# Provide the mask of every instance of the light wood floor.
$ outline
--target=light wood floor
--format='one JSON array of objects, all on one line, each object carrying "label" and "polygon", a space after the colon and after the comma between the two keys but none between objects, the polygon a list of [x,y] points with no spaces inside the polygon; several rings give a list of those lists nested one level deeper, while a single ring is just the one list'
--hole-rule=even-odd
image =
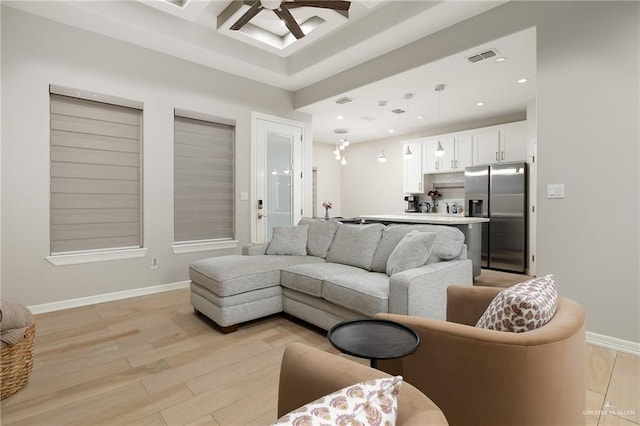
[{"label": "light wood floor", "polygon": [[[35,316],[37,327],[33,373],[26,387],[18,393],[2,401],[0,419],[1,424],[57,425],[62,424],[95,425],[129,424],[146,425],[266,425],[276,419],[277,384],[280,360],[284,347],[291,342],[298,341],[335,353],[321,331],[276,316],[241,326],[237,333],[223,335],[194,313],[189,303],[187,289]],[[587,395],[590,425],[640,425],[640,393],[638,389],[640,364],[637,357],[587,345],[588,363]],[[612,406],[607,410],[634,411],[633,416],[598,415],[601,409]]]}]

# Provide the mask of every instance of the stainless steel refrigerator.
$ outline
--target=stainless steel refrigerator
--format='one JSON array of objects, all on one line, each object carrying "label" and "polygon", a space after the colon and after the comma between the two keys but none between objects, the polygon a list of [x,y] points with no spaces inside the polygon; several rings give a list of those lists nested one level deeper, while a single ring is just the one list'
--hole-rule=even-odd
[{"label": "stainless steel refrigerator", "polygon": [[521,273],[525,273],[527,266],[527,222],[528,202],[527,197],[528,187],[527,164],[522,162],[482,166],[466,167],[465,172],[465,200],[468,216],[481,217],[487,217],[491,221],[482,224],[482,244],[481,265],[486,268]]}]

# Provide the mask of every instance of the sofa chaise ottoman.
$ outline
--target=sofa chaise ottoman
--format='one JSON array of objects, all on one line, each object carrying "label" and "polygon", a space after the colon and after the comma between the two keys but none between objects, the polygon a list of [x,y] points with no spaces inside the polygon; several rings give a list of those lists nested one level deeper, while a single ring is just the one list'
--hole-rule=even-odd
[{"label": "sofa chaise ottoman", "polygon": [[283,312],[325,329],[343,320],[373,316],[380,312],[413,315],[445,319],[446,289],[451,284],[472,285],[472,262],[467,259],[463,233],[454,227],[431,225],[412,225],[352,224],[303,218],[297,226],[275,228],[272,240],[267,243],[246,245],[242,254],[216,257],[195,261],[189,266],[191,303],[194,309],[214,321],[225,333],[235,331],[240,323]]}]

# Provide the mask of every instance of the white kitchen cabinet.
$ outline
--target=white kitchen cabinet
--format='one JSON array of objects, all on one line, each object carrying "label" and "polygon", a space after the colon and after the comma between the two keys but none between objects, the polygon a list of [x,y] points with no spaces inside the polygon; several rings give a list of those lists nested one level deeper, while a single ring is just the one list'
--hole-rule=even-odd
[{"label": "white kitchen cabinet", "polygon": [[[408,142],[402,145],[403,160],[404,168],[403,166],[404,181],[404,194],[421,194],[424,192],[423,187],[423,173],[422,164],[423,160],[422,155],[422,140],[417,140]],[[411,158],[409,159],[404,158],[404,153],[406,150],[407,144],[413,153]]]},{"label": "white kitchen cabinet", "polygon": [[478,165],[493,164],[499,162],[500,148],[500,131],[496,129],[494,130],[486,131],[474,134],[473,135],[473,164]]},{"label": "white kitchen cabinet", "polygon": [[525,161],[527,158],[526,129],[524,125],[511,125],[509,126],[505,126],[500,132],[500,143],[501,147],[500,162],[506,162]]},{"label": "white kitchen cabinet", "polygon": [[480,132],[473,134],[473,165],[495,164],[505,162],[525,161],[527,156],[526,141],[526,132],[525,123],[518,122],[494,127],[490,130]]},{"label": "white kitchen cabinet", "polygon": [[438,146],[438,139],[431,139],[426,141],[424,145],[425,153],[425,173],[435,173],[464,171],[464,168],[472,164],[472,156],[471,135],[462,135],[457,137],[449,136],[440,138],[439,140],[445,152],[443,156],[438,157],[434,154]]}]

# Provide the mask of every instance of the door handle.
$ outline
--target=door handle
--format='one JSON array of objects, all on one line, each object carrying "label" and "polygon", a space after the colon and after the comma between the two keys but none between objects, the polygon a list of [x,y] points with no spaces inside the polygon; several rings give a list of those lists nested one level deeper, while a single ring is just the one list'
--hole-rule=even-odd
[{"label": "door handle", "polygon": [[498,151],[496,151],[495,160],[498,161],[499,161],[499,155]]},{"label": "door handle", "polygon": [[261,219],[266,217],[268,217],[260,212],[258,212],[257,217],[259,219]]},{"label": "door handle", "polygon": [[454,169],[455,168],[454,164],[454,160],[451,160],[451,168]]},{"label": "door handle", "polygon": [[504,160],[504,151],[501,151],[501,160]]}]

